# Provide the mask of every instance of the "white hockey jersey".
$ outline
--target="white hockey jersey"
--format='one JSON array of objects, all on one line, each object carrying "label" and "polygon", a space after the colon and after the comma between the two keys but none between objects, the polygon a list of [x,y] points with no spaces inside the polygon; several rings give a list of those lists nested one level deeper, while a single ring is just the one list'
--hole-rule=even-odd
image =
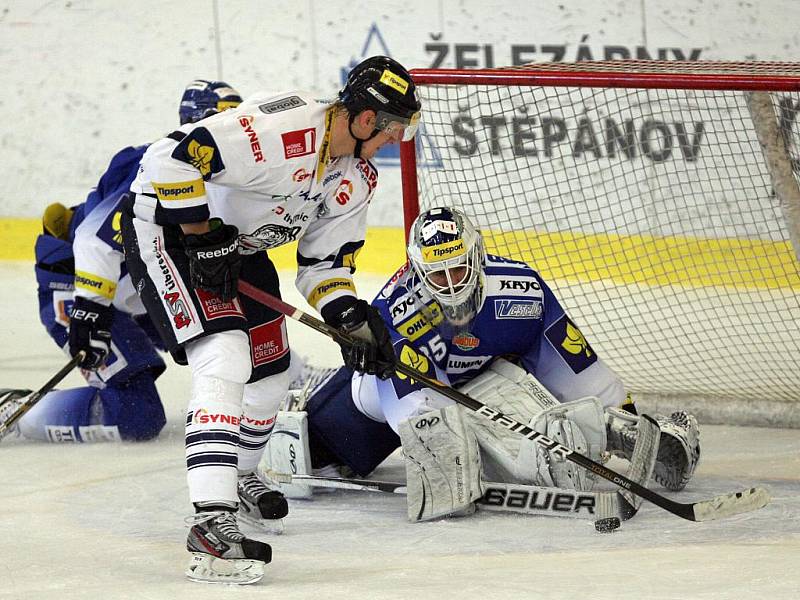
[{"label": "white hockey jersey", "polygon": [[330,104],[320,102],[300,91],[278,94],[258,94],[247,99],[239,106],[182,128],[149,148],[142,160],[139,173],[131,188],[136,194],[134,212],[138,218],[162,225],[193,223],[216,217],[239,228],[242,252],[273,248],[298,239],[297,288],[317,310],[338,297],[356,294],[352,276],[355,270],[355,256],[364,244],[367,208],[377,183],[377,170],[369,161],[349,155],[330,160],[329,149],[333,111]]},{"label": "white hockey jersey", "polygon": [[120,196],[114,196],[102,200],[86,217],[76,230],[73,245],[75,264],[75,296],[81,296],[107,306],[113,304],[120,311],[134,315],[145,314],[145,309],[133,285],[125,267],[120,228]]}]

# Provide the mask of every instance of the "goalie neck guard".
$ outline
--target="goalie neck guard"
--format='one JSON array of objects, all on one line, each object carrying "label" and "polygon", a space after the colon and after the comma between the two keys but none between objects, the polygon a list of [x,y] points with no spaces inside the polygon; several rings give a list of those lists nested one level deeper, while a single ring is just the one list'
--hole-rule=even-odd
[{"label": "goalie neck guard", "polygon": [[440,306],[445,320],[457,330],[465,328],[479,311],[485,298],[484,283],[484,272],[485,252],[481,235],[465,215],[455,209],[439,207],[426,211],[419,215],[412,225],[407,251],[411,266],[425,288]]}]

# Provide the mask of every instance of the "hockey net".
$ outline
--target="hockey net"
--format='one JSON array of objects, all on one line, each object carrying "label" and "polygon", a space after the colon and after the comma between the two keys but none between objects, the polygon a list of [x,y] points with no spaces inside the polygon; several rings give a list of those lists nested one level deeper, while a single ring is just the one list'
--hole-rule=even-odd
[{"label": "hockey net", "polygon": [[413,70],[423,103],[423,126],[415,142],[402,144],[401,157],[406,228],[420,210],[443,204],[458,206],[474,219],[484,235],[489,252],[526,261],[541,273],[598,353],[619,373],[630,392],[650,409],[690,408],[704,421],[800,427],[800,192],[797,184],[800,166],[800,64],[617,61],[569,64],[535,64],[503,70]]}]

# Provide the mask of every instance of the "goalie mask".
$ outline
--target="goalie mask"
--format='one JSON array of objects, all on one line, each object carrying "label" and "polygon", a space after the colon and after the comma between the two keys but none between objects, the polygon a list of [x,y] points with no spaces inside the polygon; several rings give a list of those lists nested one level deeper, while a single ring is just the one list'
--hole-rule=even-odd
[{"label": "goalie mask", "polygon": [[480,309],[485,298],[483,269],[485,254],[481,235],[465,215],[457,210],[445,208],[434,208],[420,214],[412,225],[407,250],[410,264],[426,289],[438,303],[447,322],[458,329],[469,324]]}]

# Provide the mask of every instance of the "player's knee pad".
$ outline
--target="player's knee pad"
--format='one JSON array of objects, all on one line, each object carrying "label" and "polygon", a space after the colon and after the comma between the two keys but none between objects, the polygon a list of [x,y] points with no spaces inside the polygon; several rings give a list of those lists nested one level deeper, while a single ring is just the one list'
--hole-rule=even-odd
[{"label": "player's knee pad", "polygon": [[290,376],[289,371],[285,371],[244,385],[243,409],[244,415],[251,415],[256,418],[272,417],[278,412],[287,395],[289,387]]},{"label": "player's knee pad", "polygon": [[243,384],[247,382],[251,374],[251,364],[249,340],[247,334],[238,330],[233,330],[210,334],[186,344],[187,357],[194,376],[208,376]]},{"label": "player's knee pad", "polygon": [[480,477],[481,464],[477,440],[465,422],[460,407],[450,406],[443,409],[412,417],[400,423],[399,430],[406,461],[408,517],[412,521],[427,520],[448,515],[470,513],[474,508],[474,502],[483,495]]}]

